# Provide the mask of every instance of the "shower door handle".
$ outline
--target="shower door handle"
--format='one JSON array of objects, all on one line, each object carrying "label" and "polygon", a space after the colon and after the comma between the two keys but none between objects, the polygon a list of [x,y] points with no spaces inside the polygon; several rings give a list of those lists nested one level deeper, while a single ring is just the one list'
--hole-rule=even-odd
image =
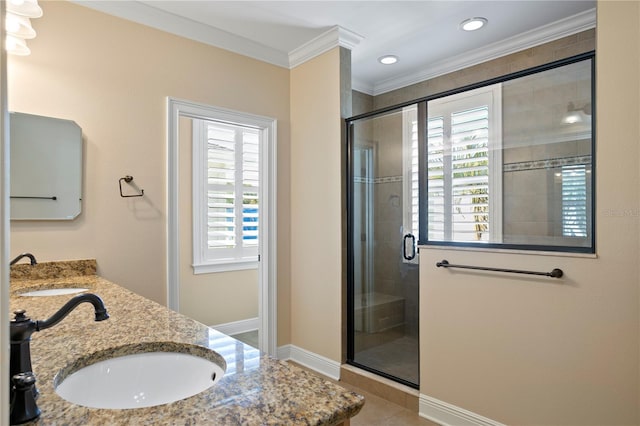
[{"label": "shower door handle", "polygon": [[[415,240],[415,236],[409,232],[408,234],[404,235],[403,240],[403,257],[407,260],[413,260],[416,255]],[[408,251],[408,244],[410,244]]]}]

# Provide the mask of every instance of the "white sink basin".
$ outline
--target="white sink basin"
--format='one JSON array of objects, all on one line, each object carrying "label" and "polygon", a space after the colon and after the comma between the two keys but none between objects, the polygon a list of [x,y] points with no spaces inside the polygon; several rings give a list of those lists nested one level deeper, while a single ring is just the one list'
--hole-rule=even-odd
[{"label": "white sink basin", "polygon": [[45,289],[25,292],[20,294],[20,296],[37,297],[55,296],[64,295],[74,294],[83,292],[88,291],[88,288],[54,288],[50,289]]},{"label": "white sink basin", "polygon": [[[206,390],[222,378],[226,367],[224,359],[215,352],[197,346],[166,343],[141,345],[138,349],[176,349],[180,351],[144,351],[132,354],[104,359],[106,352],[81,360],[77,364],[85,366],[74,371],[59,373],[55,380],[57,394],[71,403],[93,408],[120,409],[143,408],[175,402],[195,395]],[[69,370],[75,370],[73,365]],[[97,358],[97,362],[90,361]]]}]

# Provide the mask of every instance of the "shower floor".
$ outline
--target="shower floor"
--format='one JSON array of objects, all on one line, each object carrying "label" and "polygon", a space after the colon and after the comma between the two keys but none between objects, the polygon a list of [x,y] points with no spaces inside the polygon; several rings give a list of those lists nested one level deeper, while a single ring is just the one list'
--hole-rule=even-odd
[{"label": "shower floor", "polygon": [[380,344],[358,352],[356,352],[354,361],[360,364],[419,385],[419,339],[407,336],[403,336],[395,340]]}]

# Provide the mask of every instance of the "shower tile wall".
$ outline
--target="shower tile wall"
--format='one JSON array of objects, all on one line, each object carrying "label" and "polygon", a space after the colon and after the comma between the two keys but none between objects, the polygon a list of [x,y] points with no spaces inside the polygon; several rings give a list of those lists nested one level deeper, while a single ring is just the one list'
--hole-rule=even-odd
[{"label": "shower tile wall", "polygon": [[375,291],[389,295],[400,296],[397,283],[400,272],[400,257],[402,217],[402,139],[402,123],[400,114],[394,114],[377,119],[374,129],[374,137],[376,141],[374,205],[375,217],[375,247],[376,255],[375,274],[376,280]]},{"label": "shower tile wall", "polygon": [[[394,302],[387,315],[401,320],[397,325],[404,324],[406,333],[412,329],[417,337],[418,321],[418,311],[417,298],[412,296],[416,294],[417,279],[417,265],[410,265],[402,259],[403,215],[402,117],[401,112],[377,119],[372,133],[376,142],[374,195],[376,264],[374,268],[375,282],[375,292],[396,297],[399,301]],[[409,272],[413,272],[414,284],[410,284],[407,279]]]}]

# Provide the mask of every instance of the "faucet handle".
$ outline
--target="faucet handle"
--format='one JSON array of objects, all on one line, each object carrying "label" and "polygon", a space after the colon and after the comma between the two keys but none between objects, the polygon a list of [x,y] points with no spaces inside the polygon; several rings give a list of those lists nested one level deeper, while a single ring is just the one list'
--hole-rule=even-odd
[{"label": "faucet handle", "polygon": [[12,377],[12,381],[16,387],[17,390],[26,390],[35,384],[36,378],[33,372],[25,372],[17,374]]},{"label": "faucet handle", "polygon": [[[36,323],[26,316],[26,310],[14,310],[15,317],[10,323],[10,335],[11,343],[23,340],[29,340],[31,335],[36,329]],[[29,371],[30,370],[20,370],[20,372]]]},{"label": "faucet handle", "polygon": [[36,403],[33,390],[35,385],[36,379],[35,375],[31,371],[17,374],[12,377],[12,381],[14,386],[14,394],[10,409],[10,424],[15,425],[25,423],[39,417],[41,412]]},{"label": "faucet handle", "polygon": [[15,322],[20,322],[29,321],[30,319],[25,315],[26,313],[27,312],[23,309],[19,310],[14,311],[15,316],[14,319]]}]

